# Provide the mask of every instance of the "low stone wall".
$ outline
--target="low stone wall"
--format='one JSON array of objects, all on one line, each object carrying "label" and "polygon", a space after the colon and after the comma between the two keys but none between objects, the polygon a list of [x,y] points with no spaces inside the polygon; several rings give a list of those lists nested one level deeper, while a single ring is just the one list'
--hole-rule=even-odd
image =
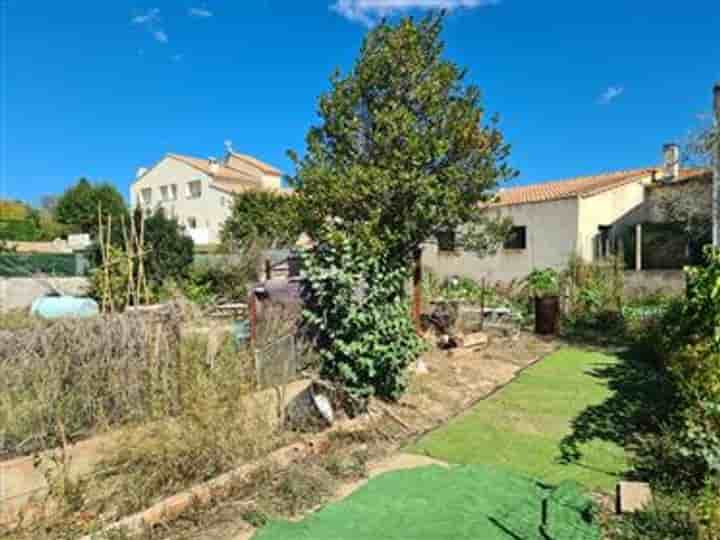
[{"label": "low stone wall", "polygon": [[684,293],[686,289],[686,278],[683,270],[643,270],[641,271],[628,271],[624,272],[624,287],[626,295],[632,297],[648,294],[659,293],[676,295]]},{"label": "low stone wall", "polygon": [[30,307],[35,299],[55,293],[60,293],[65,295],[80,296],[85,295],[89,287],[89,279],[80,277],[46,278],[37,277],[33,278],[0,278],[0,313],[15,309],[25,309]]}]

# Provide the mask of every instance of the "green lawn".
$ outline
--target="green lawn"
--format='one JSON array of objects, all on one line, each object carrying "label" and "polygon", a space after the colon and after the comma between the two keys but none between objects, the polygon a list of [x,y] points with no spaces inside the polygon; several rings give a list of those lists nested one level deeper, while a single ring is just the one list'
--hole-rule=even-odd
[{"label": "green lawn", "polygon": [[574,480],[591,489],[610,491],[628,466],[622,445],[642,413],[643,403],[639,396],[651,383],[642,365],[617,356],[565,348],[522,373],[514,382],[461,417],[425,437],[408,450],[453,463],[490,465],[503,467],[510,471],[531,476],[549,484],[556,484],[566,480]]}]

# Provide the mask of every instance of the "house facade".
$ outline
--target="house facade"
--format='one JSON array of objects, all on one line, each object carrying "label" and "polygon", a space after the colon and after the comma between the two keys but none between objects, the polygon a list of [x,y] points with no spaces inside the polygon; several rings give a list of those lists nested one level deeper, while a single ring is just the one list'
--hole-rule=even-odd
[{"label": "house facade", "polygon": [[666,145],[662,166],[621,171],[525,186],[500,191],[493,203],[484,210],[495,217],[509,217],[514,225],[510,237],[493,256],[480,257],[459,247],[441,241],[428,243],[423,249],[423,264],[442,278],[456,275],[504,283],[524,278],[535,268],[564,268],[574,254],[586,261],[595,261],[609,255],[623,231],[640,223],[662,219],[657,213],[656,198],[660,189],[679,189],[682,184],[705,176],[706,171],[691,169],[682,171],[679,166],[679,149],[674,145]]},{"label": "house facade", "polygon": [[131,208],[140,207],[149,214],[160,208],[169,216],[177,218],[196,244],[204,245],[219,243],[221,228],[231,213],[234,194],[254,189],[282,190],[282,173],[277,169],[250,156],[228,151],[222,160],[198,158],[176,154],[168,154],[152,167],[139,169],[136,179],[131,186],[130,192]]}]

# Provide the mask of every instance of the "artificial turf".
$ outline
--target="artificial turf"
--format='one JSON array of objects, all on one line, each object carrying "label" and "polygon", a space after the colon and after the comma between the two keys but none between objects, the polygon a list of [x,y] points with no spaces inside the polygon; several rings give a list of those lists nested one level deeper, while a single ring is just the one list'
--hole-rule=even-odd
[{"label": "artificial turf", "polygon": [[634,378],[638,369],[617,356],[564,348],[523,372],[515,381],[462,416],[428,435],[407,450],[452,463],[499,466],[516,473],[532,476],[550,485],[569,480],[578,482],[590,489],[609,492],[628,466],[622,440],[628,427],[625,421],[635,402],[629,394],[626,401],[617,382]]},{"label": "artificial turf", "polygon": [[576,484],[568,483],[553,490],[538,483],[533,479],[495,468],[477,465],[446,468],[434,466],[389,473],[374,479],[346,500],[332,504],[298,523],[279,521],[271,522],[254,536],[254,540],[489,540],[600,540],[599,528],[592,521],[590,500]]}]

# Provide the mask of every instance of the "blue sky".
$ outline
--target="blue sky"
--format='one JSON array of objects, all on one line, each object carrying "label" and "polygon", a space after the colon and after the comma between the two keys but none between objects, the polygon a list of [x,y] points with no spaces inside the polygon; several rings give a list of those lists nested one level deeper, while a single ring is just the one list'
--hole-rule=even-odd
[{"label": "blue sky", "polygon": [[231,140],[236,148],[292,173],[286,149],[303,150],[306,131],[316,119],[317,97],[328,88],[328,77],[336,66],[345,71],[351,66],[368,26],[378,17],[431,6],[461,7],[452,11],[444,32],[448,57],[469,69],[468,80],[482,87],[488,112],[501,114],[501,126],[513,148],[511,162],[520,172],[519,184],[652,164],[659,161],[661,144],[682,138],[710,107],[712,82],[720,79],[720,3],[715,0],[687,0],[680,4],[663,0],[606,0],[602,2],[507,0],[137,0],[50,2],[0,0],[3,15],[0,87],[2,102],[0,168],[3,195],[37,202],[42,194],[59,193],[80,176],[114,182],[125,195],[138,167],[154,163],[169,151],[206,157],[222,155],[224,140]]}]

